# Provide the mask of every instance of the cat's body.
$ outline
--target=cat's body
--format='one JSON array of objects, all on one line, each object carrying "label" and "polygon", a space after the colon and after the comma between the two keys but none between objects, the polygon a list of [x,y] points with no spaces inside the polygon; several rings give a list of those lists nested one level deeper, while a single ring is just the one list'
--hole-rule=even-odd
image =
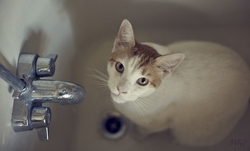
[{"label": "cat's body", "polygon": [[193,41],[176,43],[166,47],[156,44],[150,43],[140,44],[134,40],[132,28],[128,21],[124,21],[117,36],[108,66],[109,80],[109,86],[115,107],[132,121],[141,127],[149,133],[159,132],[167,129],[171,129],[175,139],[184,144],[191,145],[211,145],[218,142],[228,135],[245,111],[247,107],[250,94],[250,75],[249,68],[237,54],[228,48],[217,44],[206,42],[197,42]]}]

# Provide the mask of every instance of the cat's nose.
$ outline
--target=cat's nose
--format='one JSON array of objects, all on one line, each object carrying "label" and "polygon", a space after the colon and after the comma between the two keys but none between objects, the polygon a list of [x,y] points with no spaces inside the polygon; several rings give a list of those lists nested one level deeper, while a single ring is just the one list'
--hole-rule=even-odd
[{"label": "cat's nose", "polygon": [[117,85],[117,89],[120,95],[121,94],[126,94],[128,92],[126,90],[121,87],[118,87]]}]

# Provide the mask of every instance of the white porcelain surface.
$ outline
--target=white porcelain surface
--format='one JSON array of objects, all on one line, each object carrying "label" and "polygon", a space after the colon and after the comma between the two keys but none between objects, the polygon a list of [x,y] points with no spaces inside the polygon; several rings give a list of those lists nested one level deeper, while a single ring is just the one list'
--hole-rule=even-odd
[{"label": "white porcelain surface", "polygon": [[[58,80],[62,80],[71,81],[71,72],[67,70],[71,68],[71,64],[75,51],[75,44],[73,34],[73,30],[70,19],[69,14],[64,7],[64,2],[56,1],[43,0],[45,1],[35,0],[7,1],[0,1],[0,62],[6,66],[10,70],[15,74],[15,69],[20,52],[38,53],[41,56],[45,56],[51,53],[60,54],[56,64],[56,73],[54,77]],[[1,98],[0,105],[0,151],[21,151],[28,150],[32,151],[38,149],[37,144],[44,143],[39,141],[35,130],[26,132],[15,133],[12,129],[10,121],[11,119],[12,106],[13,102],[12,93],[9,93],[7,84],[0,78],[0,94]],[[70,123],[67,119],[73,114],[70,110],[73,106],[67,108],[64,106],[52,104],[54,105],[50,105],[53,111],[52,115],[54,120],[52,123],[56,123],[56,120],[63,121],[65,117],[65,123]],[[64,149],[67,144],[66,139],[61,147]],[[70,137],[71,132],[70,131],[63,133]],[[60,117],[56,117],[60,114],[60,110],[65,113]],[[56,126],[62,128],[69,125],[66,124],[62,126]],[[59,137],[63,137],[64,135],[58,135]],[[53,132],[51,136],[53,139]]]},{"label": "white porcelain surface", "polygon": [[[190,147],[174,144],[167,140],[166,134],[158,134],[141,141],[134,139],[133,134],[129,133],[122,139],[115,141],[105,139],[99,134],[100,118],[103,112],[113,108],[108,89],[100,88],[95,84],[96,80],[89,75],[89,68],[95,68],[106,73],[106,63],[112,48],[113,41],[116,35],[121,22],[125,18],[131,20],[138,42],[150,41],[166,45],[179,40],[204,40],[220,43],[230,47],[238,52],[250,66],[250,2],[245,0],[228,0],[208,1],[192,0],[188,1],[182,0],[123,0],[119,1],[111,0],[106,1],[90,0],[66,0],[62,1],[56,0],[52,1],[48,0],[1,0],[0,5],[0,62],[14,73],[20,52],[30,52],[45,56],[50,53],[55,53],[59,55],[56,65],[56,73],[53,79],[69,81],[83,85],[87,92],[86,100],[80,105],[63,106],[55,104],[44,104],[52,108],[52,121],[50,127],[50,140],[46,142],[39,141],[35,130],[27,132],[16,133],[12,130],[10,122],[13,99],[6,83],[0,79],[0,151],[41,151],[45,150],[76,151],[129,151],[150,151],[154,150],[161,151],[211,151],[225,151],[246,151],[250,150],[250,107],[230,136],[217,145],[208,147]],[[229,143],[233,140],[248,140],[244,147],[239,144],[235,146]]]}]

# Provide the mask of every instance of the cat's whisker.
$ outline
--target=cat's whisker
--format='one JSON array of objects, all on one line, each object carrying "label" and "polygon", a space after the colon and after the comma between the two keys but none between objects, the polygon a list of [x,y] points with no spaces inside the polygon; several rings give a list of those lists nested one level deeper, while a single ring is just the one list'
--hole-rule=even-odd
[{"label": "cat's whisker", "polygon": [[96,75],[93,73],[91,74],[87,74],[87,75],[96,79],[103,82],[103,83],[107,83],[108,81],[108,80],[98,75]]},{"label": "cat's whisker", "polygon": [[138,98],[138,102],[144,107],[145,111],[149,111],[146,109],[149,108],[153,107],[153,103],[151,103],[151,101],[144,98]]},{"label": "cat's whisker", "polygon": [[100,71],[96,69],[94,69],[88,68],[89,72],[90,70],[90,74],[88,74],[88,75],[96,79],[97,80],[99,81],[95,81],[95,84],[99,86],[101,88],[105,88],[107,91],[108,87],[108,76]]},{"label": "cat's whisker", "polygon": [[90,76],[96,79],[99,81],[90,81],[100,88],[103,88],[108,89],[108,85],[107,82],[101,80],[95,77],[91,76],[93,75]]},{"label": "cat's whisker", "polygon": [[108,86],[106,82],[102,81],[94,81],[95,84],[99,86],[106,87]]},{"label": "cat's whisker", "polygon": [[102,89],[106,92],[107,91],[109,91],[109,88],[106,86],[98,85],[95,87]]},{"label": "cat's whisker", "polygon": [[105,79],[107,80],[109,77],[107,75],[100,71],[96,69],[86,68],[94,75],[99,75]]},{"label": "cat's whisker", "polygon": [[142,112],[141,107],[142,109],[142,107],[139,102],[135,101],[136,106],[135,104],[135,106],[138,113],[141,117],[144,123],[145,122],[146,124],[146,118]]},{"label": "cat's whisker", "polygon": [[107,79],[104,78],[100,76],[96,75],[90,75],[93,77],[103,82],[107,83]]},{"label": "cat's whisker", "polygon": [[109,77],[105,74],[97,70],[95,70],[97,73],[101,75],[107,80]]},{"label": "cat's whisker", "polygon": [[142,115],[138,105],[137,102],[135,102],[134,107],[135,107],[138,114],[140,116],[143,118],[143,115]]}]

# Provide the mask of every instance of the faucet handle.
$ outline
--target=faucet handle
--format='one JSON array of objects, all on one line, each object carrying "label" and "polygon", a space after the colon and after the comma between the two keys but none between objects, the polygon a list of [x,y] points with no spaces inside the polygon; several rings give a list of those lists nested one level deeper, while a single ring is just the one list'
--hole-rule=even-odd
[{"label": "faucet handle", "polygon": [[53,76],[55,72],[55,64],[57,57],[57,55],[55,54],[50,54],[46,57],[39,57],[36,62],[36,74],[38,77],[42,77]]},{"label": "faucet handle", "polygon": [[49,126],[51,119],[51,112],[50,108],[46,107],[34,107],[32,110],[31,118],[32,124],[34,128],[40,128]]},{"label": "faucet handle", "polygon": [[54,54],[50,54],[46,57],[49,58],[50,58],[54,60],[54,63],[57,59],[58,55]]},{"label": "faucet handle", "polygon": [[43,128],[38,128],[36,129],[37,131],[38,136],[40,141],[45,141],[49,140],[49,127],[45,127]]},{"label": "faucet handle", "polygon": [[32,111],[31,120],[33,128],[35,128],[36,129],[40,140],[49,140],[49,129],[48,127],[50,123],[51,119],[51,112],[50,108],[46,107],[34,107]]}]

